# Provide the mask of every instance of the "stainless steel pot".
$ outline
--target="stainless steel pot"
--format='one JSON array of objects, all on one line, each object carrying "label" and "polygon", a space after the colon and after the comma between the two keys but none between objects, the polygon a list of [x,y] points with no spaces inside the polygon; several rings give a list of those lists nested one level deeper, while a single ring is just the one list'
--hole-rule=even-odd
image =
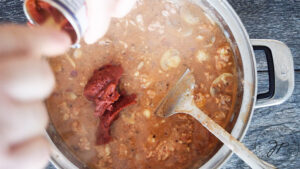
[{"label": "stainless steel pot", "polygon": [[[238,97],[239,102],[237,106],[235,116],[231,119],[235,119],[235,124],[230,133],[240,141],[244,137],[249,126],[254,108],[266,107],[280,104],[287,100],[291,95],[294,87],[294,72],[292,55],[288,47],[283,43],[275,40],[259,39],[249,39],[248,35],[244,27],[236,13],[226,0],[190,0],[194,3],[202,7],[204,11],[218,23],[230,41],[234,52],[237,65],[237,71],[240,77],[239,89],[240,93]],[[47,130],[49,138],[53,141],[52,148],[53,146],[51,161],[58,168],[68,169],[79,168],[87,168],[77,159],[71,154],[65,151],[66,147],[61,140],[56,134],[54,127],[50,125],[49,129]],[[256,49],[263,49],[266,53],[269,69],[270,89],[268,93],[261,94],[257,94],[257,73],[253,47]],[[230,150],[227,147],[223,146],[201,167],[201,169],[212,168],[218,168],[227,161],[232,154]],[[180,3],[181,0],[169,0]]]}]

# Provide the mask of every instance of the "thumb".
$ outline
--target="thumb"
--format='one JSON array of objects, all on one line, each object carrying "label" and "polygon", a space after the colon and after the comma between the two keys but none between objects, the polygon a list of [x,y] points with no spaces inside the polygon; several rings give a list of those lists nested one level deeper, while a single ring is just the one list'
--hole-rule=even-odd
[{"label": "thumb", "polygon": [[49,65],[45,59],[42,59],[30,57],[21,57],[23,58],[5,60],[0,63],[0,89],[11,97],[18,100],[26,101],[30,101],[43,99],[49,96],[53,89],[55,85],[55,79],[51,69]]},{"label": "thumb", "polygon": [[112,15],[114,17],[121,18],[128,14],[133,7],[136,2],[136,0],[117,0],[116,6],[114,11]]},{"label": "thumb", "polygon": [[110,22],[111,20],[111,16],[114,9],[115,4],[115,0],[87,0],[86,3],[87,3],[87,7],[89,26],[87,31],[84,36],[84,39],[87,44],[92,44],[94,43],[105,34],[109,27]]}]

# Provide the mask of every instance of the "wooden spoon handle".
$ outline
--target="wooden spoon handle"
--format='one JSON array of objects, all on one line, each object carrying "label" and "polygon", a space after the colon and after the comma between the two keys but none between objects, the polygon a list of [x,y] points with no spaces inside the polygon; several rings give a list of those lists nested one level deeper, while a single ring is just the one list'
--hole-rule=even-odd
[{"label": "wooden spoon handle", "polygon": [[245,162],[252,168],[257,169],[275,169],[276,167],[260,159],[243,144],[236,139],[230,134],[220,126],[216,123],[202,111],[194,105],[193,106],[193,112],[190,114],[195,118],[206,128],[212,133],[230,149]]}]

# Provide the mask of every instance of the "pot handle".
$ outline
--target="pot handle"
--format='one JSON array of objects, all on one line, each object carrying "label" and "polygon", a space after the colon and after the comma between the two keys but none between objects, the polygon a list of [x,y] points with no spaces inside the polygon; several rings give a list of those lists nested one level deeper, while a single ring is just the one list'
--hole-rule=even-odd
[{"label": "pot handle", "polygon": [[250,39],[253,46],[254,50],[264,50],[267,60],[269,79],[269,90],[267,93],[257,94],[257,101],[255,107],[256,108],[266,107],[280,104],[286,101],[291,95],[293,91],[294,87],[294,73],[293,58],[290,50],[287,45],[282,42],[276,40],[262,39]]}]

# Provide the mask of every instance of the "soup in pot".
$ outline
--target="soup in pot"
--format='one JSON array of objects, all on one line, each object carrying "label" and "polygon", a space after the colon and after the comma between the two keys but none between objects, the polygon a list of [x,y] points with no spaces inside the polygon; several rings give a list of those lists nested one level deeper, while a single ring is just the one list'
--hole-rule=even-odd
[{"label": "soup in pot", "polygon": [[[237,85],[238,79],[236,71],[236,65],[230,43],[217,23],[197,5],[188,2],[176,3],[166,0],[139,0],[130,14],[121,19],[113,19],[107,34],[95,44],[91,45],[82,44],[81,48],[72,50],[63,55],[49,60],[56,77],[56,89],[46,103],[50,118],[55,128],[73,154],[90,168],[132,169],[136,168],[155,169],[161,168],[168,169],[198,168],[210,158],[220,147],[220,142],[196,120],[187,114],[179,114],[166,118],[155,116],[154,111],[160,102],[188,67],[196,78],[196,87],[194,93],[194,100],[198,107],[224,128],[228,127],[233,113],[237,94]],[[123,71],[120,75],[120,79],[115,90],[120,92],[125,90],[127,95],[135,95],[134,103],[121,110],[109,127],[110,139],[98,143],[99,137],[97,133],[102,116],[96,117],[95,112],[97,103],[88,99],[84,93],[89,81],[93,76],[95,70],[101,70],[108,65],[121,67]]]}]

